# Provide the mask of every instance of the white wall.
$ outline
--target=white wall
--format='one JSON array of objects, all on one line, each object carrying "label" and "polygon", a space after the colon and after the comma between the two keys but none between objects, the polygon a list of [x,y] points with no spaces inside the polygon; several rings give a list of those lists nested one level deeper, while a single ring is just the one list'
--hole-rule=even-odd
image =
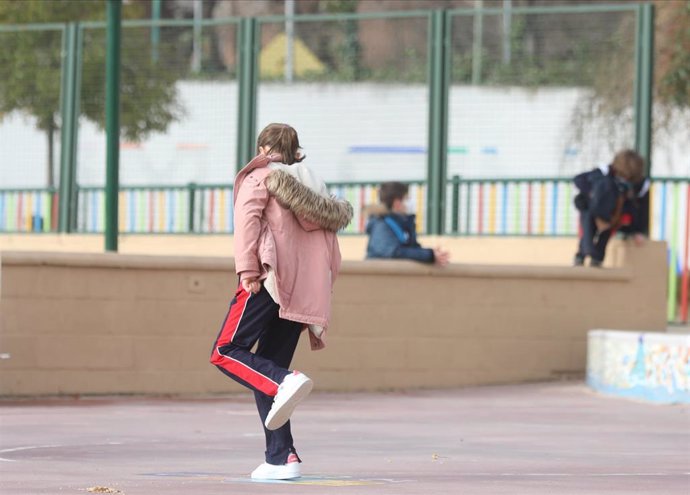
[{"label": "white wall", "polygon": [[[292,84],[260,84],[257,121],[260,128],[271,122],[286,122],[296,126],[309,163],[326,181],[413,180],[425,177],[428,116],[428,94],[426,86],[378,84]],[[632,126],[626,125],[614,126],[612,136],[604,132],[601,122],[589,122],[584,125],[585,146],[578,144],[574,138],[573,114],[578,102],[587,97],[586,90],[572,88],[531,90],[519,88],[485,88],[457,86],[451,88],[449,110],[449,148],[449,174],[476,177],[567,176],[608,161],[616,149],[632,145]],[[137,145],[125,143],[121,150],[121,183],[130,184],[229,183],[234,176],[237,126],[237,84],[230,82],[181,82],[178,86],[181,100],[187,111],[183,120],[170,126],[166,134],[156,135]],[[46,137],[34,128],[32,119],[13,114],[0,123],[0,187],[41,187],[45,184]],[[656,176],[690,176],[690,140],[688,130],[679,126],[668,138],[655,143],[653,170]],[[79,183],[85,185],[102,184],[105,176],[105,136],[92,124],[82,120],[79,138]],[[390,152],[356,152],[355,147],[379,147]],[[55,160],[59,163],[59,145],[57,141]]]}]

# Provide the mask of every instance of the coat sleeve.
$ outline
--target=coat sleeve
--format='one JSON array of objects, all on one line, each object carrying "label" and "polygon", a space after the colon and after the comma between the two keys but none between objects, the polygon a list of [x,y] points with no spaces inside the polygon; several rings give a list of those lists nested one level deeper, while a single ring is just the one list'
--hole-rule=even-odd
[{"label": "coat sleeve", "polygon": [[611,221],[617,207],[619,194],[612,183],[608,180],[601,180],[595,184],[592,190],[589,209],[593,216],[593,217],[600,218],[606,221]]},{"label": "coat sleeve", "polygon": [[430,263],[434,262],[434,257],[433,250],[420,247],[407,247],[402,245],[389,226],[382,221],[378,221],[371,226],[367,258],[374,258],[410,259],[416,261]]},{"label": "coat sleeve", "polygon": [[261,219],[269,198],[268,192],[263,182],[258,182],[255,177],[249,174],[242,184],[236,198],[234,212],[234,235],[235,269],[241,280],[258,277],[261,273],[258,252],[258,245],[261,232]]}]

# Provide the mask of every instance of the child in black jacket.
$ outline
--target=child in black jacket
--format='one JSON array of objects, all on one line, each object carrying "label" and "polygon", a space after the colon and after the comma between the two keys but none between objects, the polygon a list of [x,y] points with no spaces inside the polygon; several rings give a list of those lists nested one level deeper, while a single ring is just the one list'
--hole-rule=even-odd
[{"label": "child in black jacket", "polygon": [[[575,206],[580,212],[581,236],[578,249],[574,259],[574,266],[583,266],[586,256],[590,256],[590,267],[600,267],[604,261],[606,247],[612,233],[622,226],[622,222],[626,209],[630,220],[633,204],[635,185],[643,182],[644,164],[642,157],[633,150],[623,150],[615,155],[613,163],[604,169],[597,169],[577,175],[574,179],[575,185],[581,191],[575,198]],[[632,220],[630,229],[635,229],[634,224]],[[636,224],[642,224],[639,217]]]}]

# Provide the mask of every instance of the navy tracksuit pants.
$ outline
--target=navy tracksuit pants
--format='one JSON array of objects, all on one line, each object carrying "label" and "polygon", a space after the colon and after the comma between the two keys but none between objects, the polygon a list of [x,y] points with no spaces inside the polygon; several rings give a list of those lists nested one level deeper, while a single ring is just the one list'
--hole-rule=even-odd
[{"label": "navy tracksuit pants", "polygon": [[581,237],[579,243],[579,247],[576,256],[583,259],[587,256],[590,256],[592,260],[599,262],[604,260],[607,244],[610,238],[612,231],[611,229],[602,232],[598,232],[593,215],[587,210],[582,210],[580,213]]},{"label": "navy tracksuit pants", "polygon": [[[228,312],[214,345],[210,361],[222,372],[241,384],[253,390],[258,411],[263,426],[267,415],[270,410],[279,385],[286,376],[291,373],[288,369],[298,342],[304,324],[279,318],[279,308],[263,286],[258,294],[247,293],[240,284],[232,301]],[[276,465],[285,464],[290,453],[295,453],[289,420],[285,425],[273,432],[264,428],[266,440],[266,462]],[[258,342],[255,353],[251,352],[252,347]]]}]

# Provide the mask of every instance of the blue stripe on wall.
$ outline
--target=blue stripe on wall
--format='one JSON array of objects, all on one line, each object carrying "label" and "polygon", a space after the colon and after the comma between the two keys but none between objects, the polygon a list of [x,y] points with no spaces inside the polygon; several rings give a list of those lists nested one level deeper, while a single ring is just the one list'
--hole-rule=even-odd
[{"label": "blue stripe on wall", "polygon": [[426,153],[426,147],[387,146],[353,146],[348,149],[348,153],[367,153],[390,154],[422,154]]}]

